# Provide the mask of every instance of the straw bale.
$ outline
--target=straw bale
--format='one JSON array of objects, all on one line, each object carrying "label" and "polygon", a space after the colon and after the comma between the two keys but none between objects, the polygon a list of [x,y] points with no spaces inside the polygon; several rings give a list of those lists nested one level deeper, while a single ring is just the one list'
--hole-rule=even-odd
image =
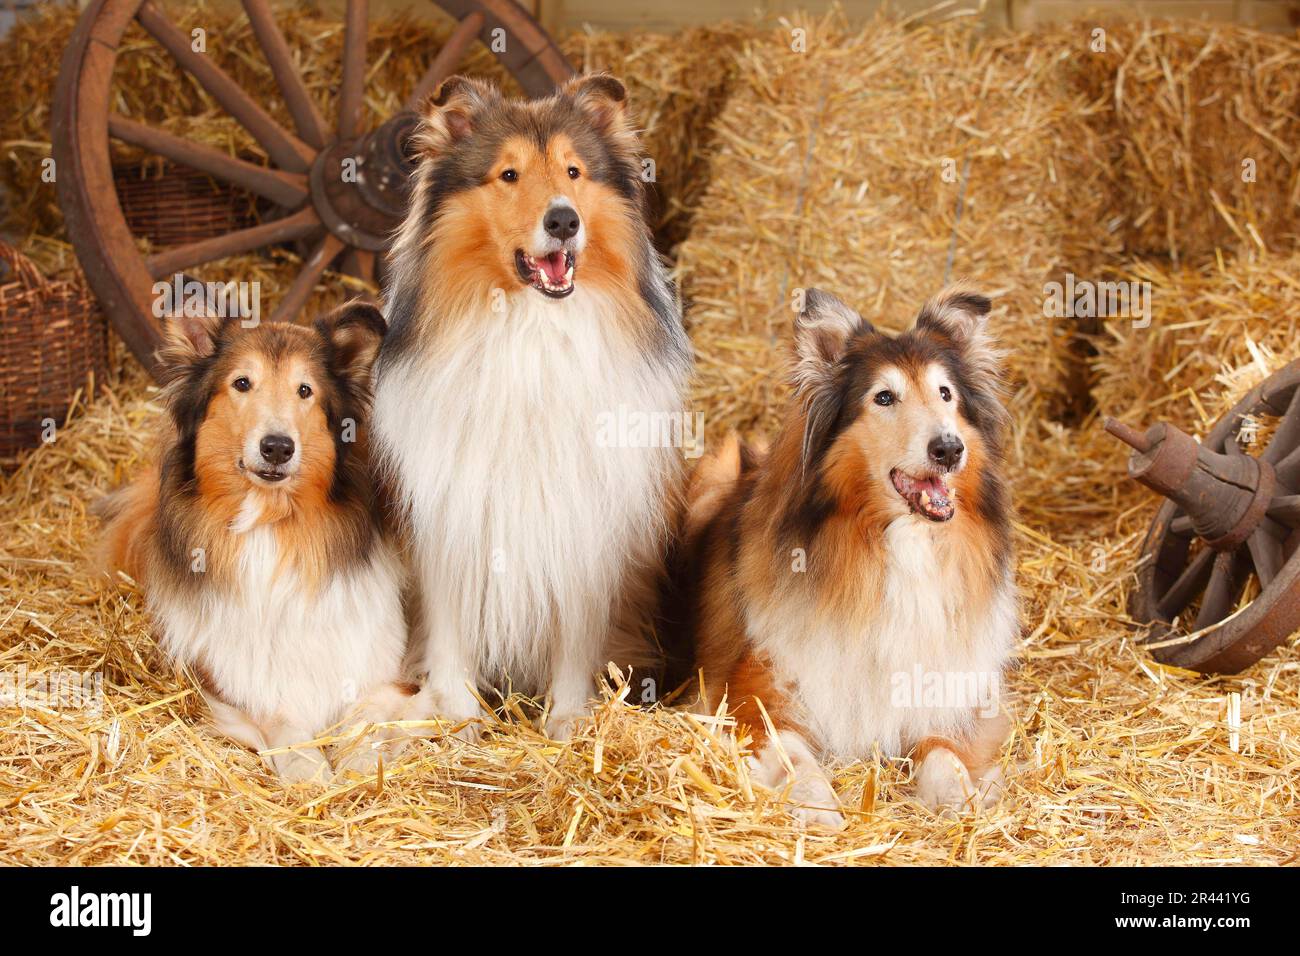
[{"label": "straw bale", "polygon": [[[1208,21],[1153,21],[1104,24],[1106,51],[1079,56],[1071,61],[1072,82],[1099,106],[1090,119],[1105,148],[1099,158],[1106,168],[1107,220],[1121,238],[1128,255],[1161,255],[1198,263],[1214,256],[1215,251],[1295,251],[1300,200],[1300,46],[1296,39]],[[1090,32],[1097,24],[1081,22],[1071,28],[1077,33]]]},{"label": "straw bale", "polygon": [[1057,57],[1023,36],[984,40],[973,26],[957,21],[911,27],[883,16],[854,31],[832,14],[810,28],[805,52],[793,51],[790,24],[755,34],[737,55],[735,90],[717,121],[706,191],[679,259],[700,366],[697,400],[712,408],[711,428],[769,426],[796,290],[814,286],[834,291],[886,329],[898,330],[949,277],[970,276],[995,299],[994,330],[1015,348],[1011,367],[1017,415],[1061,416],[1077,389],[1073,325],[1045,318],[1041,288],[1048,277],[1099,259],[1095,225],[1099,220],[1098,172],[1057,146],[1065,127],[1076,144],[1093,138],[1084,98],[1059,83]]},{"label": "straw bale", "polygon": [[582,72],[609,71],[624,81],[628,88],[631,111],[641,129],[644,156],[654,162],[656,208],[653,221],[661,250],[669,254],[688,235],[707,177],[708,150],[713,140],[713,122],[729,97],[734,76],[733,53],[753,29],[728,22],[666,34],[619,33],[587,30],[574,33],[560,43],[571,63]]},{"label": "straw bale", "polygon": [[1107,319],[1096,343],[1094,399],[1100,411],[1137,425],[1155,419],[1169,420],[1202,437],[1248,388],[1300,355],[1300,254],[1219,258],[1199,268],[1179,267],[1153,260],[1135,260],[1116,275],[1123,281],[1149,283],[1153,308],[1149,328],[1125,319]]}]

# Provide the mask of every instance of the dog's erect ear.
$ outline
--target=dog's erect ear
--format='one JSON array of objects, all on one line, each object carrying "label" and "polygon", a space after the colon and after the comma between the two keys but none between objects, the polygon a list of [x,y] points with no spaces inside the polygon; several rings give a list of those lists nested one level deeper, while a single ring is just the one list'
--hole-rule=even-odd
[{"label": "dog's erect ear", "polygon": [[793,385],[801,392],[814,390],[824,384],[826,379],[833,376],[836,365],[843,355],[849,339],[859,328],[872,329],[858,313],[836,297],[814,288],[806,290],[803,309],[795,321],[795,344],[796,362]]},{"label": "dog's erect ear", "polygon": [[927,303],[919,313],[915,325],[917,330],[945,341],[958,349],[971,372],[980,378],[982,387],[997,388],[1003,354],[997,347],[988,329],[988,318],[991,308],[991,301],[967,283],[958,283],[945,289]]},{"label": "dog's erect ear", "polygon": [[165,318],[163,340],[157,354],[160,375],[166,382],[181,375],[192,365],[212,355],[219,339],[224,318],[210,315],[188,315],[183,313]]},{"label": "dog's erect ear", "polygon": [[220,333],[220,327],[223,319],[217,316],[181,314],[170,318],[166,324],[168,343],[178,349],[192,353],[194,358],[205,358],[215,350],[215,343]]},{"label": "dog's erect ear", "polygon": [[330,346],[330,367],[332,372],[353,381],[368,382],[370,372],[387,329],[386,323],[380,310],[374,304],[354,299],[315,321],[315,327]]},{"label": "dog's erect ear", "polygon": [[622,131],[626,128],[627,105],[627,92],[622,82],[607,73],[596,73],[577,77],[567,82],[562,89],[563,94],[572,98],[580,110],[586,114],[597,129],[606,133]]},{"label": "dog's erect ear", "polygon": [[826,440],[837,416],[836,373],[851,337],[859,333],[872,334],[875,330],[857,312],[835,296],[815,289],[805,291],[804,309],[795,321],[795,365],[793,383],[797,395],[802,398],[806,415],[802,454],[804,473],[808,470],[811,461],[823,451]]},{"label": "dog's erect ear", "polygon": [[420,151],[433,157],[441,155],[472,134],[478,112],[500,98],[500,94],[491,83],[463,76],[457,75],[446,79],[421,107],[420,112],[423,121],[414,138]]}]

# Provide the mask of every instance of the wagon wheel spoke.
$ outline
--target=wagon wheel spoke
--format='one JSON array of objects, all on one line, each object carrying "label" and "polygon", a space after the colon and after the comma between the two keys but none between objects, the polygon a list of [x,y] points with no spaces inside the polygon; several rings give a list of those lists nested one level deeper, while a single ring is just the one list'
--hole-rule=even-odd
[{"label": "wagon wheel spoke", "polygon": [[251,251],[260,247],[304,238],[322,228],[319,217],[310,205],[288,217],[213,238],[170,248],[148,258],[145,263],[153,278],[159,279],[194,266]]},{"label": "wagon wheel spoke", "polygon": [[137,13],[137,20],[205,90],[232,116],[243,126],[265,150],[275,164],[292,172],[304,172],[308,170],[315,155],[315,150],[282,128],[232,79],[205,55],[194,51],[189,38],[171,23],[150,1],[146,0]]},{"label": "wagon wheel spoke", "polygon": [[1300,447],[1285,455],[1275,466],[1275,470],[1279,479],[1289,487],[1300,484]]},{"label": "wagon wheel spoke", "polygon": [[1281,541],[1269,533],[1261,526],[1252,533],[1247,540],[1248,550],[1262,589],[1268,585],[1276,576],[1284,561],[1284,555]]},{"label": "wagon wheel spoke", "polygon": [[275,80],[301,139],[310,146],[318,150],[324,147],[328,141],[325,122],[306,88],[298,71],[294,66],[291,53],[283,34],[276,23],[265,0],[243,0],[243,5],[258,43],[272,71]]},{"label": "wagon wheel spoke", "polygon": [[474,12],[460,22],[438,54],[417,82],[403,105],[404,110],[417,111],[423,102],[437,87],[445,79],[452,74],[467,50],[481,31],[485,21],[482,14]]},{"label": "wagon wheel spoke", "polygon": [[1198,631],[1222,620],[1228,615],[1241,594],[1246,580],[1246,562],[1239,552],[1218,552],[1214,558],[1213,567],[1193,629]]},{"label": "wagon wheel spoke", "polygon": [[1294,528],[1300,526],[1300,494],[1294,494],[1275,497],[1267,510],[1268,517]]},{"label": "wagon wheel spoke", "polygon": [[346,254],[341,264],[342,271],[346,274],[372,284],[376,282],[375,273],[376,253],[361,249],[351,249]]},{"label": "wagon wheel spoke", "polygon": [[1186,514],[1174,519],[1170,524],[1170,532],[1180,537],[1188,537],[1192,535],[1194,531],[1194,525],[1191,517]]},{"label": "wagon wheel spoke", "polygon": [[288,173],[247,162],[210,147],[189,141],[117,115],[109,117],[109,133],[118,139],[243,188],[287,208],[293,209],[303,204],[308,198],[307,178],[300,174]]},{"label": "wagon wheel spoke", "polygon": [[345,140],[355,138],[361,131],[366,63],[366,44],[368,13],[368,0],[348,0],[346,8],[344,46],[342,58],[342,79],[339,96],[338,113],[338,138]]},{"label": "wagon wheel spoke", "polygon": [[1293,463],[1300,463],[1300,386],[1297,386],[1291,398],[1283,419],[1267,446],[1260,456],[1264,460],[1274,464],[1279,473],[1285,472]]},{"label": "wagon wheel spoke", "polygon": [[297,315],[309,298],[316,284],[330,263],[344,247],[343,241],[330,233],[326,233],[317,243],[304,263],[302,270],[297,275],[271,316],[271,321],[278,322],[291,321]]},{"label": "wagon wheel spoke", "polygon": [[1192,560],[1171,586],[1158,603],[1158,612],[1164,619],[1169,620],[1178,615],[1205,586],[1213,566],[1216,552],[1204,547]]}]

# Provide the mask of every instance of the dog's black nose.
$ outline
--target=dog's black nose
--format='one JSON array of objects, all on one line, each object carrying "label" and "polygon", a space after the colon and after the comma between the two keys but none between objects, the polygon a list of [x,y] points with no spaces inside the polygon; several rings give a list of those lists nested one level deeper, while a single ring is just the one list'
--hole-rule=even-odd
[{"label": "dog's black nose", "polygon": [[964,451],[964,446],[960,439],[954,436],[940,436],[931,440],[928,447],[928,453],[931,460],[937,465],[944,468],[952,468],[958,464]]},{"label": "dog's black nose", "polygon": [[262,457],[268,463],[272,465],[281,465],[293,457],[295,447],[293,439],[285,435],[272,434],[262,437],[259,447]]},{"label": "dog's black nose", "polygon": [[547,210],[544,219],[544,228],[547,234],[562,241],[572,238],[579,231],[580,221],[576,210],[567,205],[556,205]]}]

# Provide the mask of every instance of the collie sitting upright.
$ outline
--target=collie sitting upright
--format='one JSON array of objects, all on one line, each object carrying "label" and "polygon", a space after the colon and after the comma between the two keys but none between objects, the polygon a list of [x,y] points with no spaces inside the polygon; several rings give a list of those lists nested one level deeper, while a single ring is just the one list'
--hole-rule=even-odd
[{"label": "collie sitting upright", "polygon": [[[242,329],[239,322],[181,317],[169,323],[167,344],[160,354],[169,420],[159,463],[99,505],[107,521],[106,562],[128,573],[142,586],[165,652],[191,668],[201,682],[219,730],[259,751],[309,741],[345,716],[364,722],[402,719],[414,690],[399,683],[406,643],[400,560],[383,535],[366,461],[370,369],[385,329],[379,310],[359,303],[345,306],[308,328],[277,323]],[[325,778],[331,767],[322,751],[308,746],[270,755],[274,768],[287,781]],[[371,770],[380,755],[367,743],[343,754],[340,769]]]},{"label": "collie sitting upright", "polygon": [[477,688],[491,684],[549,698],[549,733],[564,740],[594,692],[594,676],[618,644],[643,632],[681,472],[681,451],[600,437],[602,418],[624,411],[679,414],[691,362],[675,294],[653,246],[644,216],[644,186],[637,139],[628,121],[624,86],[606,75],[575,78],[550,98],[534,101],[507,100],[489,85],[456,76],[445,82],[425,110],[410,210],[390,256],[389,331],[376,368],[376,443],[383,471],[410,544],[410,558],[419,589],[428,703],[434,713],[458,723],[478,714]]},{"label": "collie sitting upright", "polygon": [[895,338],[882,333],[837,299],[812,289],[796,325],[794,392],[782,431],[769,452],[742,447],[734,440],[700,466],[690,488],[686,534],[691,620],[708,706],[715,710],[725,697],[752,735],[756,779],[776,787],[793,771],[791,798],[803,819],[835,826],[844,824],[821,760],[913,756],[918,797],[931,807],[958,806],[989,796],[997,785],[993,763],[1006,729],[997,707],[1000,679],[1018,630],[1006,494],[1000,472],[1004,411],[999,401],[997,358],[985,331],[988,299],[957,286],[925,305],[911,330]]}]

